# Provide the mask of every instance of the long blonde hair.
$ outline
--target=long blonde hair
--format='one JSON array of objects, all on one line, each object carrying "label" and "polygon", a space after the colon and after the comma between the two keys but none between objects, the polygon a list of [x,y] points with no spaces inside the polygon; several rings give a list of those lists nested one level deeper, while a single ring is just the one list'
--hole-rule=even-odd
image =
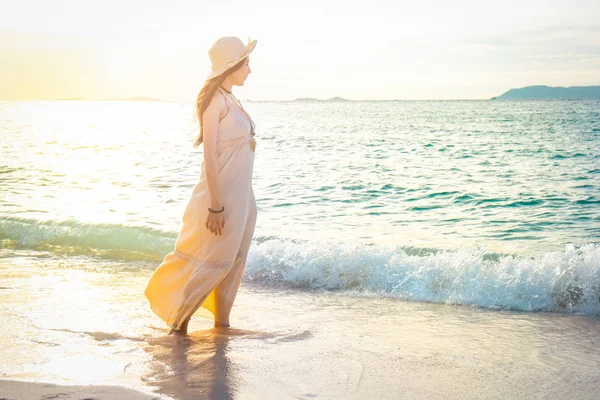
[{"label": "long blonde hair", "polygon": [[195,107],[195,114],[199,124],[199,132],[193,144],[196,149],[203,141],[202,117],[204,112],[208,107],[217,90],[223,83],[228,76],[242,67],[245,62],[245,58],[244,58],[224,73],[206,81],[205,82],[198,95]]}]

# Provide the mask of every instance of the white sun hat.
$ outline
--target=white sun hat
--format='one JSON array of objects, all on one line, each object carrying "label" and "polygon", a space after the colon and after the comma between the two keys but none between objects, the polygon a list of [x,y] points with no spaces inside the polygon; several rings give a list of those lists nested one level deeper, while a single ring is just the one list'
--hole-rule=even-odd
[{"label": "white sun hat", "polygon": [[222,74],[234,66],[248,56],[255,48],[257,42],[256,40],[250,41],[245,46],[239,37],[222,37],[215,42],[208,52],[211,62],[211,70],[206,79],[207,80],[214,78]]}]

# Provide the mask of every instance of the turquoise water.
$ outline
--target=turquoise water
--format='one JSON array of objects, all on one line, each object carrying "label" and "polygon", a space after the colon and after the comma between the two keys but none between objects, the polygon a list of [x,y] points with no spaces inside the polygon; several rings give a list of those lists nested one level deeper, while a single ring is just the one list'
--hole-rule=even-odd
[{"label": "turquoise water", "polygon": [[[600,315],[600,101],[406,101],[396,102],[295,103],[285,102],[246,103],[256,121],[258,142],[254,186],[260,215],[245,277],[246,284],[292,289],[305,288],[345,291],[350,295],[392,296],[406,299],[533,311],[542,310]],[[200,172],[202,152],[191,148],[193,107],[191,103],[58,101],[0,103],[0,185],[0,255],[6,259],[41,253],[64,257],[85,257],[87,268],[101,268],[105,259],[117,262],[124,268],[151,268],[173,247],[183,209]]]}]

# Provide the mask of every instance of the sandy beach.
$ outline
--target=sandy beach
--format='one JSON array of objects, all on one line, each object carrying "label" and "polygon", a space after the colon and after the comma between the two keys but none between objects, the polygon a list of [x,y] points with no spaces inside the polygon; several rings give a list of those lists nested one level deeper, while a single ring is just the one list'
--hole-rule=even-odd
[{"label": "sandy beach", "polygon": [[86,399],[90,400],[92,399],[99,400],[103,399],[120,400],[140,400],[159,399],[159,397],[125,388],[113,386],[64,386],[45,383],[37,383],[18,381],[0,380],[0,391],[3,400],[38,399],[42,400],[51,399],[74,400]]},{"label": "sandy beach", "polygon": [[[166,335],[167,330],[150,315],[127,329],[113,325],[104,329],[86,330],[74,320],[62,320],[63,328],[38,327],[36,336],[25,339],[32,331],[3,331],[3,341],[13,342],[13,348],[3,350],[2,381],[0,385],[0,398],[13,399],[121,399],[163,398],[168,399],[400,399],[501,399],[566,398],[593,399],[600,390],[600,322],[597,317],[488,310],[470,307],[411,302],[369,296],[307,291],[291,291],[243,287],[232,316],[233,329],[210,329],[211,320],[198,316],[191,321],[189,338],[179,339]],[[16,380],[51,382],[78,386],[49,386],[45,384],[21,383]],[[95,307],[92,303],[77,305],[73,303],[72,313]],[[140,310],[145,308],[140,290],[134,290]],[[128,391],[125,387],[155,394]],[[99,307],[98,318],[105,317]],[[13,351],[23,353],[20,359]]]}]

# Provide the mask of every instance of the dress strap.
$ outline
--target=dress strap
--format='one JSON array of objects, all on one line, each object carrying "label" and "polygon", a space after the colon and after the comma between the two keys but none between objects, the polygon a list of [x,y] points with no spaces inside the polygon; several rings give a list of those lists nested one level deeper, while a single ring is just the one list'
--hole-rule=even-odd
[{"label": "dress strap", "polygon": [[254,122],[248,113],[244,108],[239,100],[232,94],[224,90],[223,88],[219,87],[219,89],[224,97],[225,97],[227,102],[240,110],[244,115],[248,121],[251,129],[250,133],[251,137],[255,135],[255,126]]}]

